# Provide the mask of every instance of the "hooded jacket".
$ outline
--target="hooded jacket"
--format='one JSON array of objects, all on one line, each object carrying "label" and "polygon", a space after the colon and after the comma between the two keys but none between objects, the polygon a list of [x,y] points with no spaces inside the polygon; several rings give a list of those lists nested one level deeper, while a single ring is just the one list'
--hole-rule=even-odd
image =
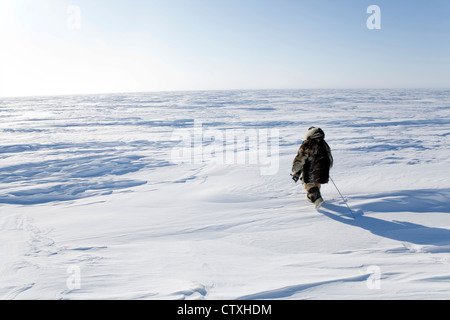
[{"label": "hooded jacket", "polygon": [[300,147],[298,153],[293,161],[292,174],[299,176],[303,173],[302,178],[303,183],[317,183],[321,184],[328,183],[329,177],[329,171],[333,164],[333,160],[330,148],[324,139],[325,135],[323,131],[320,128],[312,127],[308,129],[305,140]]}]

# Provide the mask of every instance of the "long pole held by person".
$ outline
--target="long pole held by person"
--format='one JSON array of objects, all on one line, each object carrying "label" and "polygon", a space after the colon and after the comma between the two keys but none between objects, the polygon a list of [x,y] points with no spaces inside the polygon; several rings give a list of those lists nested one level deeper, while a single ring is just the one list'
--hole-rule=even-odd
[{"label": "long pole held by person", "polygon": [[355,219],[355,215],[353,213],[353,209],[352,211],[348,204],[346,200],[343,196],[340,191],[336,185],[334,181],[331,177],[331,176],[329,177],[333,184],[336,189],[340,195],[347,207],[351,214],[354,219]]}]

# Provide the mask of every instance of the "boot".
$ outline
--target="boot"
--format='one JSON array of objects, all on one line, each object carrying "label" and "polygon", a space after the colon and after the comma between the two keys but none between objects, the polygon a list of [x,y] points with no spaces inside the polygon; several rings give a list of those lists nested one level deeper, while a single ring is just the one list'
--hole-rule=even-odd
[{"label": "boot", "polygon": [[313,203],[315,203],[318,199],[322,199],[321,195],[320,190],[318,187],[314,187],[310,189],[309,188],[307,195],[308,200]]}]

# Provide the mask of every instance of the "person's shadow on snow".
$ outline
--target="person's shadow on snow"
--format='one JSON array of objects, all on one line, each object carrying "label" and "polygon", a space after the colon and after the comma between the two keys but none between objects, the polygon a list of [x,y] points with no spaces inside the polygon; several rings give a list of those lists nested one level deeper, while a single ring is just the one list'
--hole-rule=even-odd
[{"label": "person's shadow on snow", "polygon": [[419,245],[449,246],[448,250],[450,251],[450,230],[442,228],[430,227],[404,221],[389,221],[364,215],[362,210],[353,211],[353,217],[346,206],[340,206],[330,203],[324,202],[318,212],[334,220],[353,226],[365,229],[376,235],[402,242],[408,242]]}]

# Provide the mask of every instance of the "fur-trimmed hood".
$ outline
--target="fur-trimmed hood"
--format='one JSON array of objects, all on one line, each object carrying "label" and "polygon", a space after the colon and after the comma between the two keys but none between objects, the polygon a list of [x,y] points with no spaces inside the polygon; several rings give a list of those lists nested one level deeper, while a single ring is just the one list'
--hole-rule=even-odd
[{"label": "fur-trimmed hood", "polygon": [[306,140],[315,139],[324,139],[325,137],[325,135],[322,129],[317,127],[310,127],[307,132],[305,138]]}]

